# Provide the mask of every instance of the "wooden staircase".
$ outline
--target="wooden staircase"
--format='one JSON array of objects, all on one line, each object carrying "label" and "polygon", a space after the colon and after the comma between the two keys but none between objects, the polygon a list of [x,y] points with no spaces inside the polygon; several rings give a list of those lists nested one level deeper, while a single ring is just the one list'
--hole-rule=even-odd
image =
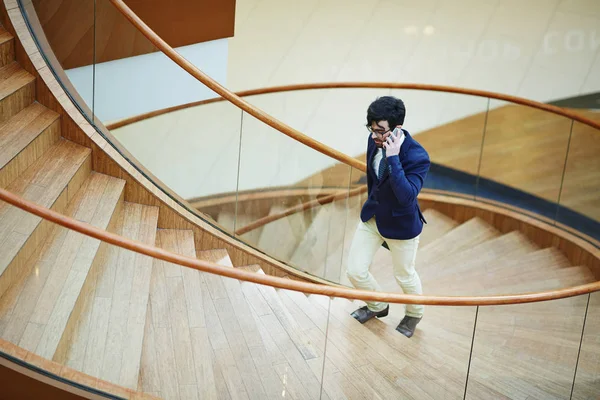
[{"label": "wooden staircase", "polygon": [[[134,253],[54,225],[4,203],[0,205],[0,337],[49,362],[47,368],[67,367],[82,373],[74,380],[128,398],[203,399],[379,399],[402,398],[426,399],[459,398],[463,395],[476,311],[473,307],[430,307],[415,336],[410,340],[393,330],[403,316],[403,306],[394,304],[389,317],[361,325],[348,314],[363,303],[283,290],[208,274]],[[14,42],[7,32],[0,29],[0,185],[25,198],[95,226],[176,253],[233,267],[229,254],[224,249],[196,250],[193,230],[159,229],[159,208],[125,201],[126,180],[92,171],[92,150],[62,138],[60,116],[35,101],[35,79],[14,62]],[[580,344],[582,297],[532,305],[481,308],[468,392],[474,398],[562,398],[569,391],[574,350]],[[418,264],[427,293],[469,294],[548,289],[588,282],[593,278],[584,267],[570,265],[556,249],[538,249],[517,232],[503,235],[477,218],[461,224],[434,210],[425,210],[429,223],[422,236]],[[302,214],[273,223],[254,234],[258,243],[273,247],[307,271],[344,282],[343,264],[361,202],[356,197],[347,210],[345,201],[333,203],[307,216]],[[398,291],[390,272],[389,253],[381,249],[372,269],[386,290]],[[239,267],[262,273],[259,265]],[[332,232],[323,240],[322,231]]]}]

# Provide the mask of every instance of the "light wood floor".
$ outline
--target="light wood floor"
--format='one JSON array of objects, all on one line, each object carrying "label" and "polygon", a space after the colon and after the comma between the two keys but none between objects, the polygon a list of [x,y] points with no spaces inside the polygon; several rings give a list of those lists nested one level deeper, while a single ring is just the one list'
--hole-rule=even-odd
[{"label": "light wood floor", "polygon": [[[463,397],[476,317],[477,321],[467,398],[561,399],[568,397],[580,343],[587,296],[531,305],[494,307],[429,307],[414,337],[407,339],[393,329],[404,316],[403,307],[394,305],[388,317],[361,325],[349,313],[363,303],[287,291],[207,274],[145,257],[52,225],[3,203],[0,207],[0,337],[43,357],[113,384],[169,399],[456,399]],[[260,267],[234,265],[224,249],[197,250],[193,231],[159,229],[159,208],[123,201],[128,182],[92,170],[91,150],[62,138],[59,117],[32,100],[33,79],[12,63],[0,67],[0,76],[15,76],[15,81],[1,83],[0,98],[0,153],[2,184],[17,194],[108,231],[192,257],[261,272]],[[427,293],[470,294],[546,289],[588,282],[591,274],[583,267],[570,265],[554,248],[538,249],[516,232],[503,235],[477,218],[461,224],[431,210],[425,210],[428,221],[417,262]],[[361,198],[351,199],[349,208],[342,201],[276,222],[253,235],[266,252],[280,251],[301,269],[344,282],[344,266]],[[573,398],[585,399],[599,391],[599,296],[593,295],[590,302]],[[382,249],[377,255],[372,271],[387,290],[398,290],[391,275],[390,255]],[[221,221],[231,221],[231,214],[220,216]],[[267,212],[276,212],[280,202]]]}]

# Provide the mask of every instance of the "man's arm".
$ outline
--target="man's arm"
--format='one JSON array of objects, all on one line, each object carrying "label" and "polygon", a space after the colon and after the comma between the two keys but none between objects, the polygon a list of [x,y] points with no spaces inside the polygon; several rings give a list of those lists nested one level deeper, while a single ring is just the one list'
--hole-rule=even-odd
[{"label": "man's arm", "polygon": [[391,187],[399,203],[404,206],[408,206],[414,203],[421,189],[430,166],[430,160],[426,155],[420,158],[415,165],[411,167],[408,173],[405,171],[398,155],[394,155],[387,158],[391,170],[390,175]]}]

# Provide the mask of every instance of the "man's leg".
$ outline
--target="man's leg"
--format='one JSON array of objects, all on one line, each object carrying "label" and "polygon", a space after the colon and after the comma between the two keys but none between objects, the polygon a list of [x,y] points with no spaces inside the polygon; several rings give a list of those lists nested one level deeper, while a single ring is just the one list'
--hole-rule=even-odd
[{"label": "man's leg", "polygon": [[[422,294],[422,286],[420,278],[415,268],[416,258],[419,242],[419,236],[409,240],[389,240],[388,243],[392,256],[394,268],[394,274],[397,282],[400,286],[405,294]],[[424,314],[424,305],[406,304],[406,317],[402,320],[397,329],[407,337],[411,337],[417,324]]]},{"label": "man's leg", "polygon": [[[364,290],[381,291],[381,288],[370,272],[369,269],[373,258],[383,241],[377,230],[374,217],[365,223],[360,222],[355,233],[349,253],[347,272],[347,276],[355,288]],[[366,302],[368,311],[380,313],[387,309],[388,304],[383,302]],[[368,317],[373,318],[369,314],[364,317]]]}]

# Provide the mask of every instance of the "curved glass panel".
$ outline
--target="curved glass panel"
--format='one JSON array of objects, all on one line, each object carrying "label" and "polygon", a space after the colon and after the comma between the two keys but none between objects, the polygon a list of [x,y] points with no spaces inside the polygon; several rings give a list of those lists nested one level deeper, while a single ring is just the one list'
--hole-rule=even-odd
[{"label": "curved glass panel", "polygon": [[[557,222],[596,239],[600,239],[600,191],[598,185],[600,181],[600,131],[578,122],[574,122],[569,145],[562,186],[560,194],[560,205],[557,217]],[[600,114],[596,112],[587,112],[586,116],[600,122]]]},{"label": "curved glass panel", "polygon": [[467,394],[467,399],[490,398],[569,398],[573,385],[586,309],[588,295],[578,297],[531,304],[485,307],[480,307],[477,322]]},{"label": "curved glass panel", "polygon": [[592,398],[598,393],[600,393],[600,381],[598,378],[600,375],[600,292],[590,294],[585,323],[585,328],[583,333],[581,345],[579,349],[579,356],[577,366],[577,370],[572,395],[572,399],[580,400]]},{"label": "curved glass panel", "polygon": [[568,118],[532,108],[493,100],[490,104],[486,128],[477,194],[478,198],[484,198],[514,205],[553,220],[556,215],[568,144],[573,122]]},{"label": "curved glass panel", "polygon": [[[485,307],[428,307],[409,343],[396,328],[413,307],[393,304],[387,316],[360,324],[349,315],[364,303],[287,291],[213,275],[143,256],[46,223],[38,238],[42,246],[27,261],[0,300],[0,334],[45,368],[78,377],[98,389],[110,384],[167,398],[286,398],[402,398],[483,398],[487,397],[586,398],[597,390],[598,295],[594,294],[534,304]],[[349,263],[365,193],[354,192],[365,185],[365,175],[289,138],[224,101],[182,110],[132,124],[113,132],[120,142],[110,143],[125,154],[124,148],[142,162],[141,173],[156,176],[175,192],[168,195],[187,199],[232,235],[308,274],[350,286]],[[594,180],[598,168],[595,131],[549,113],[468,96],[433,92],[347,89],[298,92],[254,97],[253,102],[296,128],[345,153],[365,159],[364,109],[376,96],[389,93],[405,99],[409,112],[405,126],[429,150],[433,168],[424,187],[455,192],[473,198],[499,201],[490,192],[490,184],[502,195],[500,201],[528,209],[539,217],[573,226],[573,219],[562,206],[597,221]],[[112,9],[107,1],[72,1],[50,11],[42,0],[22,4],[43,53],[71,97],[100,131],[102,124],[199,99],[200,86],[187,75],[172,76],[173,66]],[[576,285],[595,279],[591,271],[570,265],[558,251],[538,248],[517,233],[504,233],[474,217],[444,214],[444,209],[425,203],[422,211],[429,222],[420,237],[415,263],[425,293],[464,294],[466,286],[477,293],[518,292]],[[97,205],[82,197],[70,197],[64,213],[95,226],[177,253],[234,267],[229,254],[221,249],[204,251],[195,247],[201,240],[190,230],[158,229],[158,208],[123,201],[124,182],[95,172],[77,183],[80,193],[96,193]],[[377,243],[370,271],[385,291],[405,290],[404,277],[394,269],[392,253]],[[73,42],[43,33],[60,24]],[[131,54],[120,59],[110,55],[123,47]],[[114,33],[134,37],[128,43]],[[153,67],[142,71],[140,62]]]},{"label": "curved glass panel", "polygon": [[[262,251],[301,270],[323,278],[331,243],[343,241],[344,230],[337,227],[345,220],[346,210],[342,200],[320,205],[319,200],[334,194],[347,193],[350,174],[350,167],[343,165],[339,166],[333,174],[327,169],[337,164],[334,160],[286,136],[244,113],[239,170],[239,193],[253,192],[258,195],[241,198],[238,202],[237,224],[236,231],[255,221],[269,217],[283,216],[241,236]],[[260,192],[274,193],[274,197],[261,199]]]}]

